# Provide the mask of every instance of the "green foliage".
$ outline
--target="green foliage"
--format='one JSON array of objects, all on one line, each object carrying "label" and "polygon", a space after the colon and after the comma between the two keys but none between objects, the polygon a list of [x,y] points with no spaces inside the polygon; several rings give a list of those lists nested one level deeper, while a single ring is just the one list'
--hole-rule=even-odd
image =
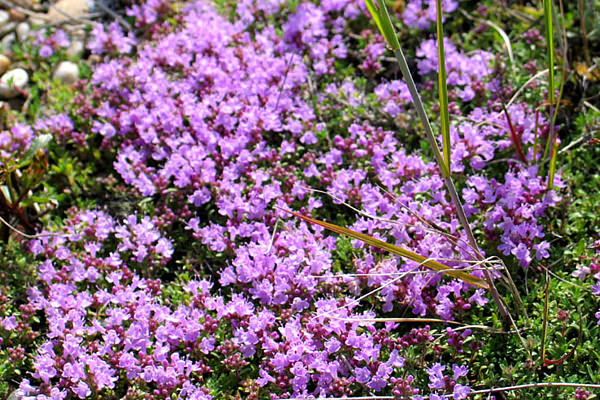
[{"label": "green foliage", "polygon": [[440,115],[441,114],[440,122],[442,134],[444,160],[446,168],[451,173],[451,153],[450,130],[450,125],[448,99],[448,94],[446,82],[447,78],[446,67],[446,62],[444,46],[443,14],[442,9],[442,0],[436,0],[436,26],[438,46],[438,83]]}]

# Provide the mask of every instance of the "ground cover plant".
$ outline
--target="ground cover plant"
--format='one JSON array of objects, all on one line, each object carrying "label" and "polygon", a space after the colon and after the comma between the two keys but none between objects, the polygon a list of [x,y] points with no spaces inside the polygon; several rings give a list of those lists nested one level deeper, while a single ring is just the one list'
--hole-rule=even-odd
[{"label": "ground cover plant", "polygon": [[[2,239],[0,277],[0,396],[30,399],[269,399],[322,398],[443,399],[597,398],[600,378],[600,353],[595,339],[600,333],[600,235],[598,209],[600,203],[598,79],[598,2],[493,2],[410,0],[390,3],[356,0],[171,2],[125,2],[114,21],[89,26],[88,58],[71,58],[81,66],[81,79],[70,87],[50,80],[54,66],[68,57],[69,38],[57,27],[45,27],[35,39],[11,48],[27,68],[36,68],[27,109],[3,111],[0,138]],[[399,46],[424,107],[414,104],[414,91],[396,51]],[[432,134],[428,139],[423,114],[429,117]]]}]

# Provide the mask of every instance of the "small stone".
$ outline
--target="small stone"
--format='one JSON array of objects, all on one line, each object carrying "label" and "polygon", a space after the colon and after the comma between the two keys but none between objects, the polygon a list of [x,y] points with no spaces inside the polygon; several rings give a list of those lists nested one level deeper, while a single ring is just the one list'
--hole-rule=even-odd
[{"label": "small stone", "polygon": [[28,23],[26,22],[22,22],[17,25],[16,30],[16,34],[19,41],[21,42],[23,41],[29,36],[31,29]]},{"label": "small stone", "polygon": [[85,16],[89,11],[89,6],[87,0],[59,0],[52,6],[50,8],[47,15],[50,23],[57,23],[68,20],[74,18],[81,18]]},{"label": "small stone", "polygon": [[45,18],[43,18],[35,16],[33,16],[29,18],[29,20],[30,26],[35,27],[33,28],[39,27],[47,23]]},{"label": "small stone", "polygon": [[25,20],[26,17],[24,13],[21,12],[14,9],[10,9],[9,12],[10,18],[15,21],[21,21]]},{"label": "small stone", "polygon": [[14,31],[17,25],[17,23],[15,22],[10,22],[0,25],[0,36],[10,33]]},{"label": "small stone", "polygon": [[54,73],[53,78],[60,81],[65,84],[70,85],[76,82],[79,78],[79,69],[78,65],[69,61],[65,61],[60,63]]},{"label": "small stone", "polygon": [[4,26],[8,22],[10,18],[10,14],[7,12],[3,10],[0,10],[0,26]]},{"label": "small stone", "polygon": [[2,45],[5,49],[9,49],[16,41],[16,34],[13,32],[8,34],[3,37],[1,43]]},{"label": "small stone", "polygon": [[11,63],[10,59],[4,55],[0,54],[0,75],[4,74],[8,69]]},{"label": "small stone", "polygon": [[15,68],[5,73],[0,79],[0,98],[9,99],[17,96],[21,93],[14,88],[23,89],[27,84],[29,79],[28,74],[24,69],[20,68]]},{"label": "small stone", "polygon": [[83,53],[84,49],[84,43],[82,40],[74,39],[71,42],[70,46],[67,48],[66,53],[69,57],[78,57]]}]

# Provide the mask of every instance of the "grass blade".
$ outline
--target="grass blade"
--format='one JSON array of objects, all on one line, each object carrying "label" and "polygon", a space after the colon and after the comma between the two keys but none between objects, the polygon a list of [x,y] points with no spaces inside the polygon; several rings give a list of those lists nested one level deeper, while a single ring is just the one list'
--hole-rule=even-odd
[{"label": "grass blade", "polygon": [[391,48],[394,51],[400,48],[400,45],[390,17],[384,0],[377,0],[379,8],[379,15],[382,32],[388,44]]},{"label": "grass blade", "polygon": [[[435,137],[432,130],[428,117],[415,83],[413,79],[405,57],[396,35],[393,38],[395,41],[391,48],[398,46],[394,52],[399,67],[405,80],[412,98],[413,104],[422,123],[426,136],[434,155],[453,203],[455,205],[458,217],[465,231],[470,245],[475,251],[478,260],[483,260],[484,258],[480,251],[472,231],[465,213],[457,191],[451,178],[450,170],[447,168]],[[499,310],[503,317],[504,322],[507,326],[511,325],[516,327],[514,321],[503,300],[495,287],[490,273],[486,270],[484,273],[487,282],[485,284],[489,289],[491,295]],[[382,19],[387,19],[390,26],[392,26],[386,7],[383,0],[378,0],[381,12],[377,15],[382,25]]]},{"label": "grass blade", "polygon": [[549,174],[547,186],[549,190],[553,189],[554,180],[556,165],[558,141],[558,138],[555,137],[554,141],[551,148],[550,163],[549,170]]},{"label": "grass blade", "polygon": [[407,85],[416,110],[420,118],[428,140],[431,147],[434,153],[435,158],[445,178],[450,176],[449,170],[446,166],[435,137],[415,83],[410,72],[407,62],[395,32],[386,6],[384,0],[377,0],[377,6],[370,0],[365,0],[365,4],[373,17],[380,31],[385,38],[389,45],[394,51],[397,61]]},{"label": "grass blade", "polygon": [[554,127],[555,115],[555,107],[558,107],[555,103],[554,78],[554,49],[552,0],[543,0],[545,31],[547,46],[548,86],[548,99],[550,110],[549,114],[550,128],[550,132],[548,136],[547,142],[542,163],[550,152],[550,170],[547,185],[548,189],[552,189],[553,185],[556,154],[556,143]]},{"label": "grass blade", "polygon": [[510,39],[504,30],[496,24],[491,21],[484,21],[485,24],[493,28],[500,36],[504,42],[506,47],[510,62],[513,67],[513,69],[515,65],[513,53]]},{"label": "grass blade", "polygon": [[383,0],[377,0],[377,7],[372,0],[365,0],[366,7],[374,20],[379,30],[392,50],[399,49],[400,45],[392,23],[388,13],[387,8]]},{"label": "grass blade", "polygon": [[547,65],[549,70],[548,93],[549,97],[548,98],[551,108],[555,104],[554,81],[554,51],[553,28],[552,3],[552,0],[543,0],[544,15],[545,27],[545,32],[548,49],[547,58]]},{"label": "grass blade", "polygon": [[438,78],[438,86],[440,106],[440,110],[442,137],[442,143],[444,159],[447,171],[451,172],[451,148],[449,128],[450,123],[449,120],[448,99],[447,88],[447,78],[445,62],[444,37],[443,28],[442,0],[436,0],[436,4],[437,16],[436,23],[438,43],[438,63],[439,67]]},{"label": "grass blade", "polygon": [[385,34],[382,32],[384,32],[381,24],[379,16],[379,12],[372,0],[365,0],[365,2],[366,6],[374,21],[382,35]]},{"label": "grass blade", "polygon": [[321,226],[329,230],[361,241],[369,245],[388,251],[388,252],[411,260],[419,263],[437,272],[441,272],[468,283],[481,288],[489,289],[488,283],[481,279],[462,271],[458,271],[448,266],[433,260],[427,258],[410,251],[358,232],[333,224],[308,217],[293,211],[282,209],[284,211],[293,215],[298,218],[303,220],[308,223]]},{"label": "grass blade", "polygon": [[522,141],[521,135],[518,134],[513,125],[508,111],[502,102],[502,108],[504,112],[507,122],[509,129],[511,140],[519,158],[526,166],[527,161],[523,151],[521,143]]}]

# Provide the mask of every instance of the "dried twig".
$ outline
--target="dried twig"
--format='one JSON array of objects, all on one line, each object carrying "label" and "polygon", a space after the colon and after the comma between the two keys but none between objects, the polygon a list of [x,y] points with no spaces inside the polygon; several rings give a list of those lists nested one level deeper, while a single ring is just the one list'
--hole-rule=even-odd
[{"label": "dried twig", "polygon": [[76,235],[74,234],[76,233],[68,234],[51,233],[30,235],[24,232],[23,232],[12,225],[2,217],[0,215],[0,222],[7,226],[9,229],[24,237],[28,239],[35,239],[43,237],[68,237]]},{"label": "dried twig", "polygon": [[[471,391],[467,396],[472,396],[480,394],[492,394],[498,392],[503,392],[536,388],[551,388],[568,387],[594,389],[600,389],[600,384],[571,383],[569,382],[542,382],[540,383],[533,383],[495,388],[476,390]],[[394,400],[398,398],[394,396],[362,396],[358,397],[317,397],[312,400]],[[446,394],[437,396],[447,398],[454,398],[454,394]],[[290,398],[286,400],[306,400],[299,398]],[[429,399],[429,396],[424,396],[423,399]]]},{"label": "dried twig", "polygon": [[124,18],[114,11],[107,6],[103,1],[99,0],[95,0],[94,4],[100,9],[104,12],[109,15],[113,18],[128,31],[132,31],[132,27]]}]

